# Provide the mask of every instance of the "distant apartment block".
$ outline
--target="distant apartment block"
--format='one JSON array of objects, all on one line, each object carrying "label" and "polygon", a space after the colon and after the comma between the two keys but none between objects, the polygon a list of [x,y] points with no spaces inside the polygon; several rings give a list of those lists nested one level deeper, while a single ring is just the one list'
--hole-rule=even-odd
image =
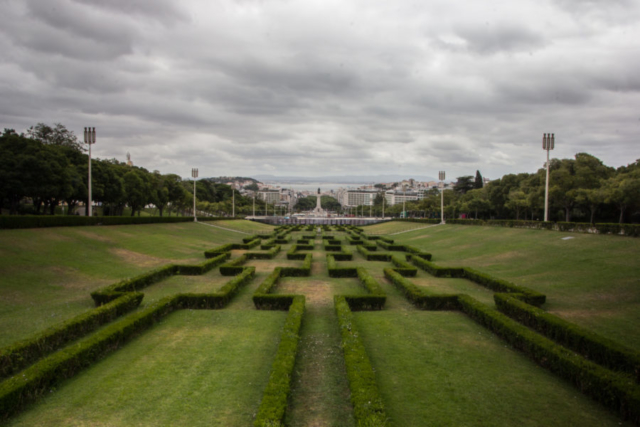
[{"label": "distant apartment block", "polygon": [[413,191],[389,190],[385,192],[385,201],[388,206],[393,206],[393,205],[405,202],[423,200],[425,193],[424,191]]}]

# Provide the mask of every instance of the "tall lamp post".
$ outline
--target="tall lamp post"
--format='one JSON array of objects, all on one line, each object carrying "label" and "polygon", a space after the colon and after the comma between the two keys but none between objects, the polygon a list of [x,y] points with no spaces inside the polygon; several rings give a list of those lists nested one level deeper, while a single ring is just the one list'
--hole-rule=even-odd
[{"label": "tall lamp post", "polygon": [[235,217],[235,187],[234,189],[235,184],[236,183],[232,184],[232,217]]},{"label": "tall lamp post", "polygon": [[253,216],[255,220],[255,202],[256,194],[254,190],[253,197]]},{"label": "tall lamp post", "polygon": [[549,151],[554,149],[555,139],[553,133],[548,134],[544,133],[543,136],[543,149],[546,150],[547,157],[546,166],[546,174],[545,197],[545,201],[544,222],[548,221],[548,203],[549,181]]},{"label": "tall lamp post", "polygon": [[384,212],[385,207],[386,193],[385,194],[383,197],[382,208],[382,219],[384,220],[385,217]]},{"label": "tall lamp post", "polygon": [[406,218],[406,187],[403,183],[403,210],[402,217],[405,218]]},{"label": "tall lamp post", "polygon": [[84,143],[89,145],[88,175],[88,196],[87,215],[92,217],[92,187],[91,158],[91,145],[96,143],[96,132],[95,127],[84,127]]},{"label": "tall lamp post", "polygon": [[441,224],[445,224],[444,215],[444,205],[443,201],[444,193],[444,189],[445,171],[440,171],[439,174],[439,180],[441,181],[440,185],[441,189]]},{"label": "tall lamp post", "polygon": [[198,178],[198,168],[192,168],[192,177],[194,181],[194,186],[193,197],[194,195],[193,202],[193,208],[194,222],[197,222],[196,207],[196,178]]}]

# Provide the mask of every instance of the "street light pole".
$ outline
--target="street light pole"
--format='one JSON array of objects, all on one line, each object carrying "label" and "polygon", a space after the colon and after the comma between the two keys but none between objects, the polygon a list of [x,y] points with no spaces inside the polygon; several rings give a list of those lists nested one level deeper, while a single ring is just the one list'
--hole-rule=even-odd
[{"label": "street light pole", "polygon": [[95,127],[84,127],[84,142],[89,145],[88,175],[88,196],[87,215],[92,217],[92,187],[91,158],[91,145],[96,143],[96,132]]},{"label": "street light pole", "polygon": [[384,211],[385,207],[386,193],[385,194],[383,197],[382,210],[382,218],[384,221],[385,216]]},{"label": "street light pole", "polygon": [[197,222],[196,207],[196,179],[198,176],[198,169],[196,168],[192,168],[192,177],[194,181],[193,202],[193,208],[194,222]]},{"label": "street light pole", "polygon": [[441,182],[441,186],[440,184],[441,190],[441,224],[445,224],[444,215],[444,205],[443,201],[444,195],[444,189],[445,171],[440,171],[439,174],[439,179]]},{"label": "street light pole", "polygon": [[543,136],[543,149],[546,150],[547,157],[546,166],[546,176],[545,195],[545,199],[544,222],[548,221],[548,203],[549,181],[549,151],[554,149],[555,142],[554,133],[548,134],[544,133]]},{"label": "street light pole", "polygon": [[403,212],[402,214],[403,218],[406,218],[406,187],[403,183]]},{"label": "street light pole", "polygon": [[232,217],[235,217],[235,192],[234,185],[232,185]]},{"label": "street light pole", "polygon": [[253,199],[253,216],[255,220],[255,201],[256,195],[254,190]]}]

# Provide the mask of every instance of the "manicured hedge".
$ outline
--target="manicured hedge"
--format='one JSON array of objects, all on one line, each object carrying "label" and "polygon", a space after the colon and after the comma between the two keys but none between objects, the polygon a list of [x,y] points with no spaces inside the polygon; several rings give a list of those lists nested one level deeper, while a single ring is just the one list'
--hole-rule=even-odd
[{"label": "manicured hedge", "polygon": [[[371,252],[372,248],[371,246],[363,245],[358,245],[357,248],[360,253],[364,256],[366,260],[371,261],[385,261],[387,262],[391,260],[392,253],[385,253]],[[373,250],[375,250],[375,246],[373,246]]]},{"label": "manicured hedge", "polygon": [[330,251],[334,252],[338,252],[342,251],[342,247],[340,244],[336,245],[328,244],[324,246],[324,250],[329,252]]},{"label": "manicured hedge", "polygon": [[383,309],[386,302],[386,295],[376,280],[369,274],[367,270],[362,267],[357,267],[356,272],[361,284],[370,292],[370,295],[343,295],[351,310],[379,310]]},{"label": "manicured hedge", "polygon": [[2,417],[6,418],[20,411],[27,404],[34,401],[64,380],[73,376],[80,371],[121,346],[175,309],[174,302],[177,296],[171,296],[162,299],[138,313],[132,314],[121,321],[107,326],[86,340],[58,351],[49,356],[42,359],[25,370],[18,376],[11,377],[0,384],[0,413]]},{"label": "manicured hedge", "polygon": [[636,383],[625,375],[610,371],[555,343],[549,339],[531,330],[500,312],[466,295],[461,295],[459,299],[463,312],[501,337],[514,347],[522,351],[535,362],[574,384],[580,390],[620,415],[623,419],[627,419],[636,424],[640,424],[640,389]]},{"label": "manicured hedge", "polygon": [[464,277],[464,271],[462,268],[440,267],[429,261],[423,258],[411,256],[411,262],[418,267],[426,271],[430,274],[436,277]]},{"label": "manicured hedge", "polygon": [[640,380],[640,354],[611,340],[603,337],[519,300],[508,294],[497,293],[494,297],[497,308],[506,315],[531,328],[562,345],[579,353],[591,360],[610,369],[626,372],[633,375],[638,383]]},{"label": "manicured hedge", "polygon": [[96,306],[100,306],[116,299],[124,295],[125,293],[138,291],[148,286],[158,282],[165,278],[176,274],[177,270],[177,265],[170,264],[130,279],[126,279],[102,289],[95,291],[90,294]]},{"label": "manicured hedge", "polygon": [[204,252],[205,258],[212,258],[217,256],[224,252],[228,252],[232,250],[248,250],[261,244],[260,238],[256,238],[248,243],[238,244],[240,243],[233,243],[227,244],[208,250]]},{"label": "manicured hedge", "polygon": [[406,245],[404,250],[410,254],[407,256],[407,260],[410,261],[412,256],[417,256],[422,258],[430,262],[432,258],[432,254],[425,252],[422,251],[422,250],[415,247],[414,246]]},{"label": "manicured hedge", "polygon": [[[97,216],[57,215],[53,216],[47,215],[0,215],[0,229],[40,228],[49,227],[90,226],[103,225],[132,225],[166,223],[173,223],[194,222],[193,217],[161,217],[147,216],[143,217],[119,216]],[[198,221],[203,221],[228,220],[234,218],[218,217],[198,217]]]},{"label": "manicured hedge", "polygon": [[379,239],[380,240],[376,240],[376,243],[383,248],[387,250],[394,251],[407,251],[407,249],[406,245],[395,244],[393,243],[389,243],[383,240]]},{"label": "manicured hedge", "polygon": [[283,328],[277,353],[273,362],[269,379],[253,425],[257,427],[270,427],[283,425],[284,417],[291,388],[291,380],[298,350],[301,324],[305,309],[305,296],[295,296],[289,308],[289,312]]},{"label": "manicured hedge", "polygon": [[281,245],[276,245],[272,247],[272,248],[265,252],[248,252],[244,254],[248,259],[272,259],[279,253],[281,249]]},{"label": "manicured hedge", "polygon": [[312,254],[308,252],[305,256],[302,267],[282,267],[281,277],[307,277],[311,275]]},{"label": "manicured hedge", "polygon": [[418,308],[426,310],[458,310],[460,307],[457,294],[429,294],[426,290],[419,288],[392,268],[384,268],[384,275],[400,290],[401,290],[407,299]]},{"label": "manicured hedge", "polygon": [[89,333],[138,307],[143,298],[143,293],[128,293],[111,302],[81,314],[60,324],[47,329],[29,338],[13,344],[0,350],[0,377],[7,377],[23,369],[43,357],[57,350],[72,341],[82,337]]},{"label": "manicured hedge", "polygon": [[341,277],[357,277],[358,273],[356,267],[338,267],[336,261],[335,254],[327,254],[327,263],[328,273],[330,277],[338,278]]},{"label": "manicured hedge", "polygon": [[308,245],[310,244],[310,240],[308,239],[299,239],[295,242],[298,244],[304,245]]},{"label": "manicured hedge", "polygon": [[234,276],[239,274],[244,270],[243,264],[249,259],[246,253],[239,257],[232,260],[220,266],[220,271],[221,275],[226,276]]},{"label": "manicured hedge", "polygon": [[425,259],[416,256],[411,256],[411,262],[435,277],[465,278],[486,288],[499,292],[507,292],[513,294],[513,296],[535,306],[541,306],[546,300],[546,296],[530,289],[504,280],[495,278],[487,274],[469,268],[449,267],[440,267]]},{"label": "manicured hedge", "polygon": [[176,274],[181,275],[202,275],[223,263],[230,258],[231,254],[230,251],[222,254],[203,263],[195,265],[176,265]]},{"label": "manicured hedge", "polygon": [[342,339],[342,346],[351,395],[351,399],[357,426],[387,426],[387,418],[382,399],[379,393],[375,378],[375,374],[355,324],[351,310],[344,296],[334,296],[334,302]]},{"label": "manicured hedge", "polygon": [[292,260],[300,260],[305,259],[306,254],[300,253],[298,253],[298,251],[305,250],[313,250],[314,246],[315,245],[309,245],[293,244],[287,253],[287,259]]},{"label": "manicured hedge", "polygon": [[179,294],[175,302],[177,308],[186,309],[218,309],[223,308],[228,304],[243,285],[250,282],[255,277],[255,267],[244,267],[242,271],[216,292],[211,294],[196,294],[192,293],[184,294]]},{"label": "manicured hedge", "polygon": [[395,266],[394,270],[403,276],[408,277],[415,277],[417,274],[417,268],[407,262],[403,260],[397,255],[391,255],[391,261]]},{"label": "manicured hedge", "polygon": [[513,297],[520,299],[529,304],[536,306],[540,306],[545,303],[546,299],[545,295],[522,286],[517,285],[501,279],[497,279],[487,274],[465,267],[463,270],[465,278],[489,289],[499,292],[504,292],[511,293]]}]

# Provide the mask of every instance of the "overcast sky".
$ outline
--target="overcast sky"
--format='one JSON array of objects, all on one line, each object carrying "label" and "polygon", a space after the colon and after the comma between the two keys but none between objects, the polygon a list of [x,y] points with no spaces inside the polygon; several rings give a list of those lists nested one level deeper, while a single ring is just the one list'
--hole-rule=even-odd
[{"label": "overcast sky", "polygon": [[129,151],[135,165],[187,177],[195,166],[202,176],[275,174],[315,176],[376,174],[437,175],[439,170],[447,170],[447,178],[473,174],[478,168],[485,177],[498,178],[507,173],[532,172],[543,166],[542,133],[554,132],[557,138],[552,157],[568,158],[585,151],[616,167],[640,159],[640,0],[525,0],[496,2],[464,0],[396,1],[346,0],[179,0],[0,0],[0,127],[23,131],[38,122],[63,124],[82,138],[84,125],[97,127],[97,143],[92,149],[95,157],[125,159]]}]

